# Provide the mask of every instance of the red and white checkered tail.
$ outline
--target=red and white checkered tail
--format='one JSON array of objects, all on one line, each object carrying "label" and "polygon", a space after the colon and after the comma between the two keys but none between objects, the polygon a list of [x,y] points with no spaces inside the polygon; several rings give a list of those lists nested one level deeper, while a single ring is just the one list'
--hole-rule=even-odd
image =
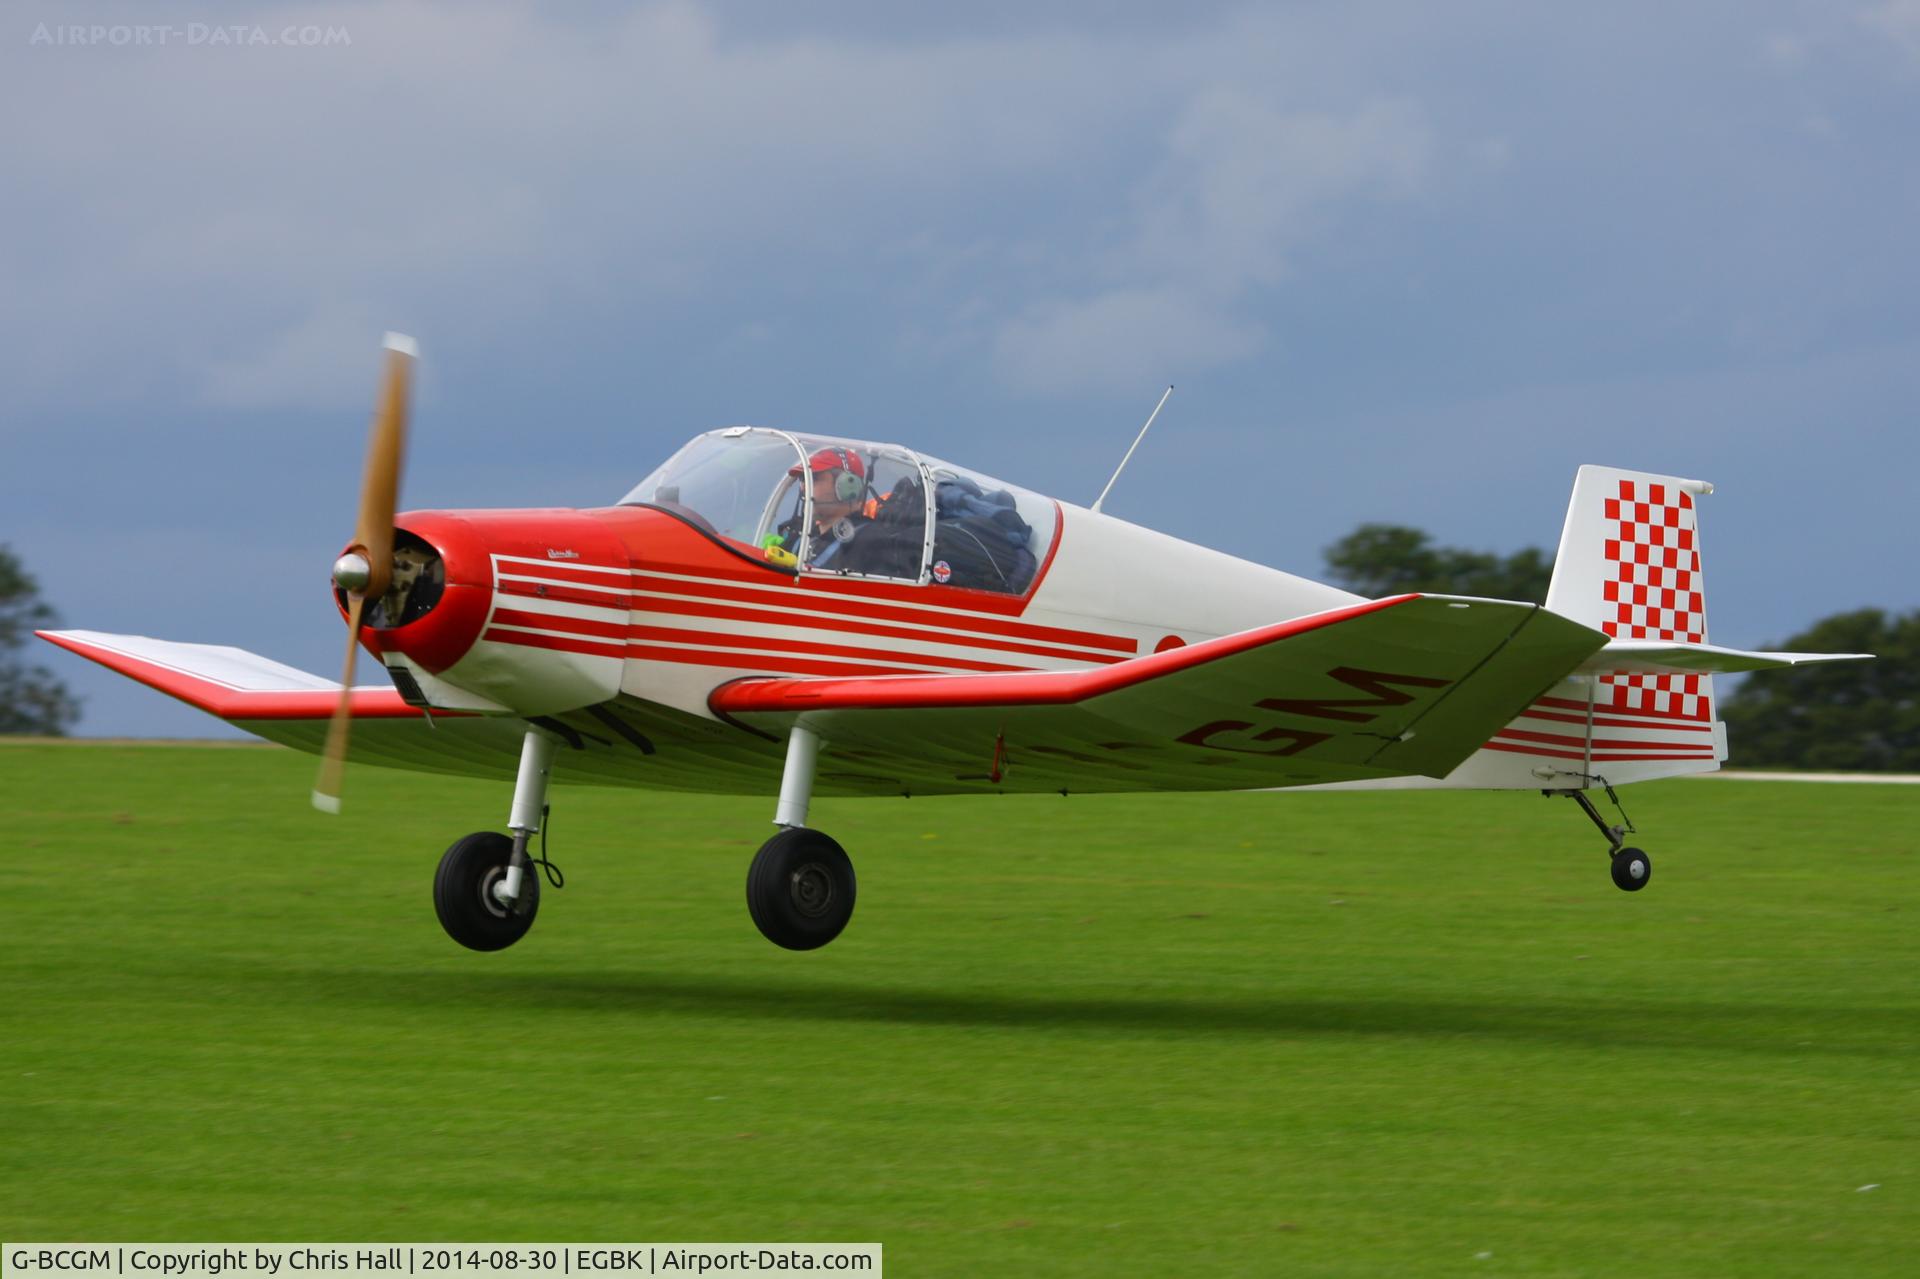
[{"label": "red and white checkered tail", "polygon": [[[1552,611],[1605,632],[1617,641],[1651,641],[1679,645],[1705,645],[1708,637],[1698,520],[1699,499],[1713,491],[1707,482],[1588,465],[1579,469],[1558,552],[1546,606]],[[1609,748],[1591,752],[1595,770],[1613,781],[1712,770],[1725,755],[1725,731],[1716,721],[1712,678],[1709,674],[1619,673],[1595,675],[1589,694],[1596,738],[1604,728]]]}]

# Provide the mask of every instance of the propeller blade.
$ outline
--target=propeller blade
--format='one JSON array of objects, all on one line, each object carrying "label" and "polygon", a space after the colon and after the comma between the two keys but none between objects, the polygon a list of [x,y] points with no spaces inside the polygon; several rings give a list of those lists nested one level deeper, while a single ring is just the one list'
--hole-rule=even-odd
[{"label": "propeller blade", "polygon": [[369,562],[370,574],[362,593],[373,600],[384,595],[391,577],[395,515],[404,456],[412,369],[419,352],[413,338],[390,332],[383,342],[387,352],[384,378],[370,432],[354,541]]},{"label": "propeller blade", "polygon": [[345,760],[351,725],[351,697],[365,598],[357,594],[349,597],[349,630],[340,697],[330,721],[318,775],[312,795],[314,808],[335,815],[340,811]]},{"label": "propeller blade", "polygon": [[[394,523],[404,459],[412,372],[419,351],[414,339],[391,331],[384,338],[386,357],[384,375],[370,430],[353,546],[335,567],[335,582],[348,590],[349,632],[340,699],[331,718],[312,801],[317,810],[339,813],[351,719],[351,691],[366,602],[380,599],[388,590],[393,566]],[[346,576],[356,554],[366,562],[365,581],[352,589],[357,577]]]}]

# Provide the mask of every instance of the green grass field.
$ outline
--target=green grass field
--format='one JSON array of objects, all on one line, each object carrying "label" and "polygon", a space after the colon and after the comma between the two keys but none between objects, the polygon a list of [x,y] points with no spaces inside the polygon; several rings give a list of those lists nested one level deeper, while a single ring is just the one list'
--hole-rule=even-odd
[{"label": "green grass field", "polygon": [[551,853],[569,876],[523,944],[493,956],[461,951],[438,930],[428,891],[439,854],[455,836],[504,824],[507,787],[361,769],[349,777],[348,814],[328,820],[306,807],[312,760],[286,751],[74,744],[0,746],[11,859],[0,973],[0,1236],[10,1240],[880,1240],[891,1274],[1911,1275],[1920,1247],[1920,788],[1686,781],[1624,791],[1656,869],[1645,893],[1613,889],[1599,838],[1568,802],[1528,795],[1272,795],[817,802],[812,820],[847,845],[860,871],[860,905],[845,937],[819,953],[787,954],[758,937],[742,900],[746,862],[770,829],[771,803],[555,787]]}]

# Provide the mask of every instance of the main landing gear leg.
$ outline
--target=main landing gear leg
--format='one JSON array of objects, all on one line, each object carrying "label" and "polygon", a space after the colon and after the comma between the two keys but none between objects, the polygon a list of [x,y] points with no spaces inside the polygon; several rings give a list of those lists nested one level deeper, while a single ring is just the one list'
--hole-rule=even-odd
[{"label": "main landing gear leg", "polygon": [[1550,795],[1556,793],[1567,795],[1575,801],[1586,815],[1608,840],[1612,880],[1623,891],[1635,892],[1644,887],[1650,878],[1651,870],[1650,858],[1642,849],[1624,846],[1624,836],[1636,833],[1611,786],[1606,786],[1607,794],[1616,807],[1620,809],[1624,824],[1620,826],[1608,825],[1584,790],[1579,789],[1542,792]]},{"label": "main landing gear leg", "polygon": [[518,903],[529,882],[534,885],[534,896],[537,901],[537,877],[529,875],[531,861],[526,851],[531,838],[540,831],[555,745],[554,739],[544,732],[530,728],[523,737],[522,750],[508,824],[512,839],[510,858],[503,881],[493,889],[495,898],[512,910]]},{"label": "main landing gear leg", "polygon": [[753,921],[767,939],[787,949],[806,950],[822,947],[838,936],[852,916],[857,884],[850,859],[834,839],[805,827],[819,748],[819,738],[813,731],[797,723],[790,730],[781,787],[774,820],[782,829],[762,846],[752,862],[747,879],[747,901]]},{"label": "main landing gear leg", "polygon": [[527,851],[530,840],[541,828],[555,739],[535,728],[525,733],[508,825],[511,837],[494,832],[475,833],[456,842],[443,856],[434,883],[434,901],[440,921],[453,940],[474,950],[501,950],[519,940],[531,926],[539,904],[540,884]]}]

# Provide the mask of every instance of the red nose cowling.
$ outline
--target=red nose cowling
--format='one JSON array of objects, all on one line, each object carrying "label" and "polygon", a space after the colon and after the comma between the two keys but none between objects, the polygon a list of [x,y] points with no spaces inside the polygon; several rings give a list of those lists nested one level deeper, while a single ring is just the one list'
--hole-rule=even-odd
[{"label": "red nose cowling", "polygon": [[439,600],[425,613],[393,628],[363,628],[363,643],[378,658],[390,652],[404,655],[436,675],[457,663],[479,640],[491,611],[496,586],[511,595],[511,579],[517,562],[628,567],[627,550],[606,524],[571,508],[403,512],[396,519],[397,528],[424,541],[438,553],[444,566],[445,585]]}]

